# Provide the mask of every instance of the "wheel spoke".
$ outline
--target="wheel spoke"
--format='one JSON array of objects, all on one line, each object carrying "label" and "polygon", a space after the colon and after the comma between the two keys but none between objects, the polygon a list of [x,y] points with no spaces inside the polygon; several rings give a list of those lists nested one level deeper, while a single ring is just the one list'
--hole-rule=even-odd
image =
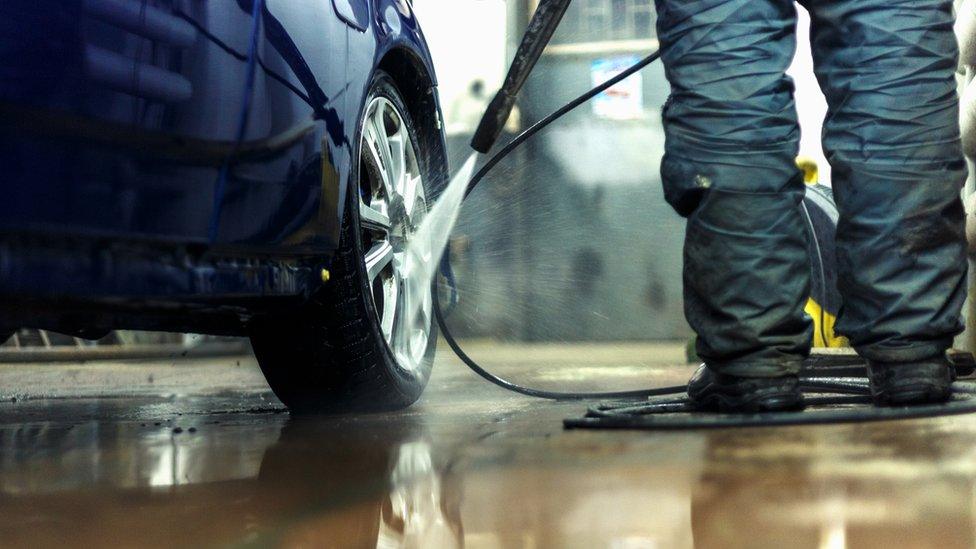
[{"label": "wheel spoke", "polygon": [[389,137],[388,140],[391,156],[391,167],[390,172],[391,178],[391,182],[396,193],[401,194],[406,198],[406,193],[404,183],[407,178],[406,169],[406,150],[403,135],[402,125],[397,133]]},{"label": "wheel spoke", "polygon": [[394,250],[392,246],[389,242],[384,240],[377,243],[368,251],[365,257],[365,261],[368,278],[372,283],[380,273],[394,258]]},{"label": "wheel spoke", "polygon": [[380,321],[381,330],[387,341],[391,341],[397,320],[401,310],[400,303],[400,278],[395,269],[392,278],[384,282],[384,307]]},{"label": "wheel spoke", "polygon": [[390,178],[387,166],[384,162],[381,152],[383,146],[379,138],[376,133],[376,129],[370,124],[366,124],[364,130],[364,140],[369,154],[373,163],[380,172],[380,176],[384,183]]},{"label": "wheel spoke", "polygon": [[421,301],[421,305],[418,308],[417,317],[415,325],[420,326],[429,326],[432,321],[432,296],[430,291],[424,291],[422,295],[418,297]]},{"label": "wheel spoke", "polygon": [[400,310],[398,321],[395,326],[398,343],[401,348],[406,347],[409,353],[409,334],[414,328],[414,293],[411,288],[411,280],[405,275],[403,279],[403,290],[398,307]]},{"label": "wheel spoke", "polygon": [[407,214],[412,220],[417,212],[417,208],[418,204],[422,203],[423,193],[422,178],[419,176],[414,177],[407,174],[404,178],[403,196],[405,209]]},{"label": "wheel spoke", "polygon": [[383,178],[387,191],[392,193],[396,191],[396,179],[397,175],[393,158],[391,152],[391,147],[389,138],[386,133],[385,126],[383,119],[383,111],[385,110],[378,107],[374,115],[370,120],[368,125],[372,127],[372,133],[376,141],[376,149],[383,166]]},{"label": "wheel spoke", "polygon": [[392,223],[389,217],[384,213],[366,204],[360,199],[359,211],[361,228],[379,231],[386,233],[390,232],[392,228]]}]

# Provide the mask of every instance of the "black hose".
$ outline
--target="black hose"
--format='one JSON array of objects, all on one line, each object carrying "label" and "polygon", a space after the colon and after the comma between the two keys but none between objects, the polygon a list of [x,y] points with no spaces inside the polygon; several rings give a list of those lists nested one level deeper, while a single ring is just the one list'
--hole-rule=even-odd
[{"label": "black hose", "polygon": [[[607,392],[563,392],[543,390],[522,386],[504,379],[487,371],[465,353],[447,325],[440,302],[439,295],[435,284],[433,290],[433,307],[437,323],[446,342],[463,363],[482,378],[506,390],[529,396],[553,400],[613,399],[618,398],[634,399],[665,395],[680,394],[686,392],[686,385],[673,386],[642,390]],[[490,158],[472,178],[468,184],[465,193],[465,199],[470,193],[495,166],[525,141],[552,123],[592,98],[645,67],[660,57],[660,53],[655,51],[624,71],[573,100],[523,131]]]},{"label": "black hose", "polygon": [[475,174],[468,184],[465,194],[465,199],[470,193],[493,168],[526,140],[568,113],[576,108],[652,63],[660,57],[660,53],[658,49],[619,74],[583,94],[534,124],[519,134],[508,143],[497,153],[492,156]]},{"label": "black hose", "polygon": [[509,391],[529,396],[552,400],[623,399],[633,399],[667,395],[680,394],[686,392],[686,385],[672,386],[641,390],[609,392],[559,392],[526,387],[504,379],[486,370],[466,354],[447,326],[440,303],[437,288],[433,287],[433,308],[436,319],[444,339],[452,350],[465,365],[478,375],[489,382]]},{"label": "black hose", "polygon": [[968,395],[968,391],[963,391],[964,396],[956,396],[950,402],[898,407],[872,407],[865,409],[860,406],[871,403],[870,396],[844,396],[816,397],[806,399],[808,406],[824,406],[828,409],[802,411],[746,414],[696,414],[697,410],[687,403],[673,402],[657,403],[653,402],[642,405],[590,407],[585,417],[564,419],[564,427],[571,429],[618,429],[675,430],[816,425],[931,418],[976,413],[976,399]]}]

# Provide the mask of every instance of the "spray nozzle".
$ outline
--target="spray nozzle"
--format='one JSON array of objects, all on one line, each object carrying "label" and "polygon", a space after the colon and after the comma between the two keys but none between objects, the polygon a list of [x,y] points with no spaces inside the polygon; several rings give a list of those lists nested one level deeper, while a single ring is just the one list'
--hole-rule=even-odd
[{"label": "spray nozzle", "polygon": [[559,24],[569,5],[572,0],[540,0],[535,12],[526,30],[507,75],[504,83],[489,105],[481,120],[471,143],[472,148],[481,153],[487,153],[497,140],[514,106],[517,95],[527,79]]}]

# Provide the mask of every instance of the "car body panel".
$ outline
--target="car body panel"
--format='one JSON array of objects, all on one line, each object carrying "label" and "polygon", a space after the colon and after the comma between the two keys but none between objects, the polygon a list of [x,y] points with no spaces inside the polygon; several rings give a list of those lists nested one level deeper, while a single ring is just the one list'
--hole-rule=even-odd
[{"label": "car body panel", "polygon": [[357,30],[363,32],[368,29],[369,7],[369,2],[366,0],[332,0],[336,11],[339,18]]},{"label": "car body panel", "polygon": [[[268,305],[255,297],[307,297],[316,289],[336,247],[357,141],[357,123],[370,79],[387,52],[397,49],[416,59],[417,78],[434,79],[430,55],[406,3],[380,0],[371,6],[364,0],[266,0],[253,64],[250,60],[254,0],[167,0],[148,4],[134,0],[9,0],[0,4],[0,68],[8,77],[0,81],[0,163],[4,198],[0,203],[0,300],[19,305],[0,308],[0,325],[22,325],[33,300],[104,304],[106,311],[141,303],[151,328],[153,315],[167,308],[240,305],[239,323]],[[147,9],[135,19],[125,17],[133,9]],[[253,86],[247,88],[249,65],[253,65]],[[164,329],[181,329],[169,317]],[[371,12],[384,14],[381,22],[367,17]]]}]

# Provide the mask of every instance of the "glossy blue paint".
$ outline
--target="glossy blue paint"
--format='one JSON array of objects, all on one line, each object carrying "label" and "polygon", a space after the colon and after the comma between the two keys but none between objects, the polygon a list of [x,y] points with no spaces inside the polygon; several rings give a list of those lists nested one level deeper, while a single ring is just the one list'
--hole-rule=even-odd
[{"label": "glossy blue paint", "polygon": [[[0,310],[0,325],[30,325],[31,315],[23,303],[38,299],[47,308],[61,300],[93,304],[91,321],[110,316],[114,303],[151,302],[139,327],[152,327],[156,309],[240,305],[234,326],[214,326],[220,333],[242,329],[246,318],[267,306],[263,298],[303,298],[313,292],[337,245],[342,209],[357,156],[358,122],[371,76],[382,64],[396,74],[430,141],[438,171],[446,171],[430,54],[407,2],[396,0],[266,0],[261,21],[254,82],[243,140],[237,138],[251,36],[253,0],[155,2],[148,17],[126,18],[127,11],[144,9],[140,0],[6,0],[0,3],[0,142],[0,302],[18,302],[17,311]],[[227,172],[223,193],[215,195],[222,166]],[[181,329],[170,315],[161,327]]]},{"label": "glossy blue paint", "polygon": [[368,29],[369,4],[367,0],[332,0],[338,15],[341,19],[354,28],[360,31],[364,31]]}]

